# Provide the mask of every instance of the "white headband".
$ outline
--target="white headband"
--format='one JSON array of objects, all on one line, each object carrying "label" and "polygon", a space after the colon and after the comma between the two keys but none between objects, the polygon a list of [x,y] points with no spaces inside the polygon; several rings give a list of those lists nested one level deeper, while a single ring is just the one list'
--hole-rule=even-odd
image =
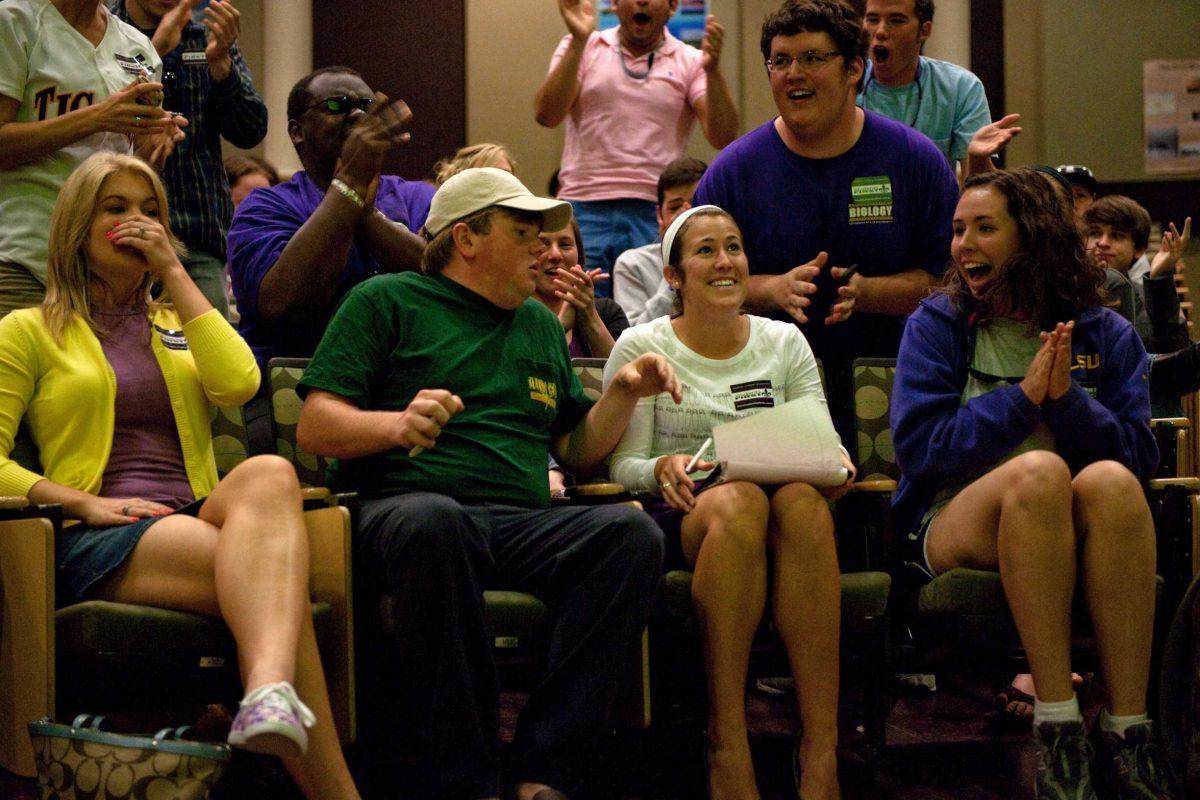
[{"label": "white headband", "polygon": [[687,219],[698,212],[715,210],[723,212],[724,210],[715,205],[707,204],[690,208],[677,216],[672,222],[664,234],[661,249],[663,266],[669,265],[670,253],[676,237]]}]

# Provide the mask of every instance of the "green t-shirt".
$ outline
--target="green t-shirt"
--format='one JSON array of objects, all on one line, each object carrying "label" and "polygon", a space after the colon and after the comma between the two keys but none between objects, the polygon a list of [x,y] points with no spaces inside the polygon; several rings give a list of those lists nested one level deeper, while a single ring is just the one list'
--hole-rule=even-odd
[{"label": "green t-shirt", "polygon": [[404,410],[420,389],[445,389],[461,397],[465,408],[442,429],[435,446],[411,458],[399,447],[365,458],[334,461],[330,469],[330,486],[368,493],[427,491],[448,495],[467,503],[491,502],[529,507],[547,507],[550,501],[546,471],[549,438],[571,431],[591,406],[572,368],[560,322],[543,304],[529,298],[516,310],[504,310],[449,278],[408,273],[374,277],[350,291],[331,321],[301,382],[301,391],[319,389],[343,396],[364,410]]},{"label": "green t-shirt", "polygon": [[[1041,344],[1040,337],[1035,333],[1031,335],[1027,323],[1005,318],[998,318],[978,326],[973,356],[966,383],[961,396],[962,404],[1004,385],[1011,385],[1022,381]],[[1045,421],[1039,421],[1031,433],[1000,460],[994,463],[945,480],[940,487],[930,511],[935,513],[960,491],[986,473],[1017,456],[1033,450],[1056,451],[1054,436]]]}]

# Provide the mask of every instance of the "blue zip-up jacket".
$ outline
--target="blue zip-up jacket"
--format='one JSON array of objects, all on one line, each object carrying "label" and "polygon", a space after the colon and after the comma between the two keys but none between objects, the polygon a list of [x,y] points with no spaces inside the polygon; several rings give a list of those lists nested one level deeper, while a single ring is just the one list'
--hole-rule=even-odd
[{"label": "blue zip-up jacket", "polygon": [[1157,464],[1158,450],[1149,426],[1148,359],[1133,325],[1108,308],[1096,307],[1081,314],[1072,337],[1072,387],[1063,397],[1036,407],[1017,384],[1002,386],[962,404],[961,397],[968,375],[968,359],[976,329],[944,293],[924,300],[907,321],[899,351],[890,415],[896,459],[902,474],[892,503],[896,532],[910,532],[924,515],[943,480],[997,462],[1022,442],[1043,419],[1054,435],[1057,450],[1074,474],[1094,461],[1115,460],[1130,469],[1140,480],[1148,480]]}]

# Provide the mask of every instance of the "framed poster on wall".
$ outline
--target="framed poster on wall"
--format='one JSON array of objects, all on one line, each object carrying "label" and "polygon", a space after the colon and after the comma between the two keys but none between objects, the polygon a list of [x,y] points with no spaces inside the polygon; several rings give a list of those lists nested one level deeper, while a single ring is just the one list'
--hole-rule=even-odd
[{"label": "framed poster on wall", "polygon": [[1143,62],[1144,132],[1144,149],[1145,171],[1150,174],[1200,173],[1200,60],[1157,60]]},{"label": "framed poster on wall", "polygon": [[[677,11],[668,21],[668,30],[677,38],[698,48],[700,47],[704,34],[706,18],[709,12],[710,0],[679,0]],[[618,19],[607,0],[595,0],[600,7],[598,29],[603,30],[618,26]]]}]

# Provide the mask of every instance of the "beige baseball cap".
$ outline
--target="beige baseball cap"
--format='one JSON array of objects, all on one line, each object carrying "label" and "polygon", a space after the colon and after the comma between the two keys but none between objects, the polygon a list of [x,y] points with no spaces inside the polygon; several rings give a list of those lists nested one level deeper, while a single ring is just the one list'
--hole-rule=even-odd
[{"label": "beige baseball cap", "polygon": [[545,231],[561,230],[571,221],[572,209],[568,202],[534,196],[511,172],[491,167],[467,169],[451,177],[436,191],[424,227],[430,240],[454,223],[488,207],[495,206],[541,214]]}]

